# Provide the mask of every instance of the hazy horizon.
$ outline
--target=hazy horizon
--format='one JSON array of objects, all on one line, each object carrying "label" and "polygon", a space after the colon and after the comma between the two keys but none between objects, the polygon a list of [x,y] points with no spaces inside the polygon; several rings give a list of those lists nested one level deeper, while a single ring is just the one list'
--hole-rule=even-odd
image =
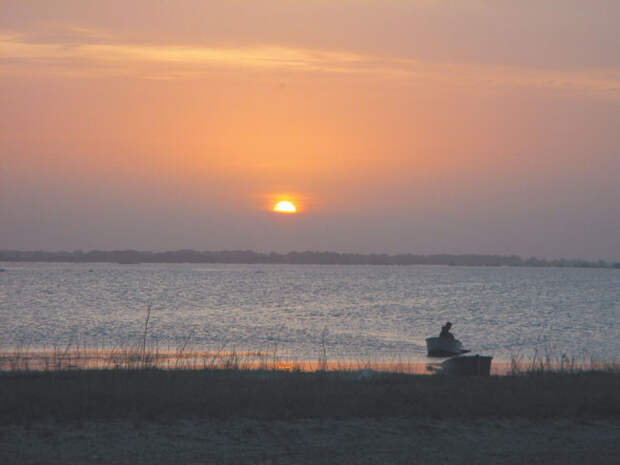
[{"label": "hazy horizon", "polygon": [[[267,250],[243,249],[201,250],[183,248],[172,250],[117,249],[92,249],[50,250],[0,249],[0,262],[7,261],[27,262],[31,261],[64,262],[70,256],[72,262],[77,259],[77,263],[117,262],[135,258],[133,254],[141,255],[135,263],[176,263],[270,264],[334,264],[357,265],[379,264],[392,265],[445,265],[468,266],[549,266],[588,267],[600,265],[616,268],[620,262],[603,258],[593,259],[584,259],[580,257],[565,257],[551,258],[516,255],[456,253],[452,254],[443,253],[423,254],[412,252],[388,253],[379,251],[363,253],[332,250],[291,250],[279,252]],[[304,260],[286,260],[292,256],[305,256]],[[384,257],[388,260],[377,262],[373,257]],[[202,260],[196,261],[196,254],[203,255]],[[349,261],[356,256],[359,260]]]},{"label": "hazy horizon", "polygon": [[[620,58],[617,29],[620,2],[610,0],[529,2],[466,0],[459,2],[422,0],[264,1],[234,0],[223,2],[146,0],[93,2],[62,0],[57,2],[6,0],[0,4],[0,249],[31,250],[252,250],[270,252],[321,250],[347,253],[486,254],[620,261]],[[299,211],[293,215],[270,211],[278,200],[293,200]]]}]

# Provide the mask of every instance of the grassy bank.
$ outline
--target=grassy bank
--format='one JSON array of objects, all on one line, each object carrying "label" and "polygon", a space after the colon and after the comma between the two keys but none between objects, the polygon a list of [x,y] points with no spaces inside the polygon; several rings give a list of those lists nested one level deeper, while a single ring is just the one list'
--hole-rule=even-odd
[{"label": "grassy bank", "polygon": [[0,424],[29,425],[36,422],[73,422],[127,420],[135,423],[150,422],[170,422],[182,419],[224,419],[239,417],[273,420],[316,418],[365,417],[372,418],[392,417],[465,418],[470,419],[493,418],[620,418],[620,373],[616,371],[590,371],[567,373],[539,371],[534,373],[484,378],[412,375],[399,373],[351,372],[317,372],[222,369],[188,370],[131,369],[127,370],[80,370],[37,372],[0,372]]}]

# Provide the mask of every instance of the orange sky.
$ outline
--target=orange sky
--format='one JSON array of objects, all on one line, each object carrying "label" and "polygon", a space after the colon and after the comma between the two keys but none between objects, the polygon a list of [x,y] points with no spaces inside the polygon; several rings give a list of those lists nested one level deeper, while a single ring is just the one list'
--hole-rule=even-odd
[{"label": "orange sky", "polygon": [[[620,258],[620,96],[620,62],[614,18],[620,17],[620,4],[610,1],[581,2],[573,1],[526,2],[440,1],[284,1],[174,2],[158,1],[56,2],[15,0],[0,3],[0,214],[0,248],[42,249],[79,248],[316,250],[391,252],[513,253],[549,257]],[[272,200],[286,195],[300,202],[300,213],[283,218],[269,212]]]}]

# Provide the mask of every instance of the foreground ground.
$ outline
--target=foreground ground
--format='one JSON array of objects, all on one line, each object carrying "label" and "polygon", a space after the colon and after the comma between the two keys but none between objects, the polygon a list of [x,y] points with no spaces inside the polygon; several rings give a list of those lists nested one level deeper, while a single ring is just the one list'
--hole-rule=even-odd
[{"label": "foreground ground", "polygon": [[582,372],[537,372],[512,376],[470,377],[428,376],[372,372],[319,372],[313,373],[245,370],[94,370],[0,373],[0,464],[227,464],[530,464],[620,464],[620,374],[617,370]]},{"label": "foreground ground", "polygon": [[533,422],[529,420],[475,420],[412,418],[384,418],[375,420],[355,418],[317,420],[271,421],[238,418],[220,421],[181,421],[171,424],[149,423],[137,425],[126,422],[89,423],[81,425],[39,424],[27,429],[21,426],[0,427],[0,464],[156,464],[452,464],[590,464],[603,465],[620,463],[620,423],[611,421],[582,421],[559,419]]}]

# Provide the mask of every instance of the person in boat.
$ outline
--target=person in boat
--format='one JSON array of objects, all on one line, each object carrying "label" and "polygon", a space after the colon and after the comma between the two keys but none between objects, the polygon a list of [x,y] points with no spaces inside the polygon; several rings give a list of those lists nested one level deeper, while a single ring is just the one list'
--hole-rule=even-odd
[{"label": "person in boat", "polygon": [[451,322],[447,322],[443,327],[442,325],[441,331],[439,337],[441,338],[445,338],[450,340],[454,340],[455,339],[453,334],[449,332],[452,326]]}]

